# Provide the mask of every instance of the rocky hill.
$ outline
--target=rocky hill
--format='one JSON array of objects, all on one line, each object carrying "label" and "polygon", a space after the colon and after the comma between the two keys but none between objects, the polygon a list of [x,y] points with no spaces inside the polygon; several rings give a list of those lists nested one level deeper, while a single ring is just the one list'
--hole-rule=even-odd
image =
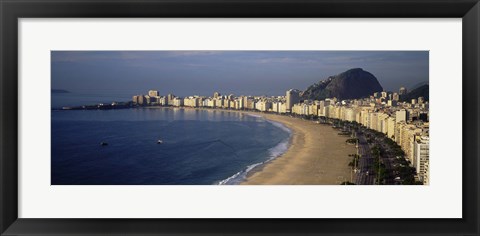
[{"label": "rocky hill", "polygon": [[308,87],[301,95],[301,99],[323,100],[322,99],[335,97],[339,99],[354,99],[367,97],[371,95],[375,92],[380,92],[384,90],[374,75],[360,68],[353,68],[337,75],[328,77],[328,78]]},{"label": "rocky hill", "polygon": [[401,96],[400,99],[401,101],[405,101],[410,102],[412,98],[413,99],[418,99],[418,97],[424,97],[425,101],[428,101],[429,99],[429,85],[427,84],[425,84],[409,92],[405,95]]}]

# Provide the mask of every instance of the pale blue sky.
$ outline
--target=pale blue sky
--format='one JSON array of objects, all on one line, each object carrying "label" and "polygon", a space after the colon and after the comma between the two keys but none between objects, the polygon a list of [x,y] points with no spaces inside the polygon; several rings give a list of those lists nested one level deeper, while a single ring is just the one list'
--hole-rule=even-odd
[{"label": "pale blue sky", "polygon": [[429,73],[429,56],[428,51],[52,51],[52,88],[74,91],[94,90],[109,91],[113,93],[137,93],[151,89],[158,89],[161,94],[172,93],[180,96],[191,95],[209,95],[216,91],[224,93],[233,93],[237,95],[284,95],[285,91],[291,88],[303,90],[310,85],[331,75],[337,74],[352,68],[361,68],[375,75],[384,89],[396,92],[401,85],[409,88],[420,82],[428,81]]}]

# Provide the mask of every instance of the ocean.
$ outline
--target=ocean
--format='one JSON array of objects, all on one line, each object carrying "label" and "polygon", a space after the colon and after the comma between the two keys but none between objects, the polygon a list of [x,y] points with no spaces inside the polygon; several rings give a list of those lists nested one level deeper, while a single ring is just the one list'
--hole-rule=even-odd
[{"label": "ocean", "polygon": [[129,92],[125,90],[82,90],[72,91],[68,93],[51,93],[51,102],[52,108],[61,108],[65,106],[72,106],[93,105],[101,103],[105,103],[108,104],[114,102],[120,102],[131,101],[132,97],[137,94],[141,94],[141,91],[131,91]]},{"label": "ocean", "polygon": [[[291,133],[289,129],[279,123],[269,121],[259,116],[218,110],[209,110],[154,107],[156,108],[138,108],[114,110],[52,110],[51,129],[52,134],[51,147],[51,185],[192,185],[239,184],[254,167],[265,163],[280,155],[287,150]],[[53,95],[52,101],[61,97],[63,102],[68,94]],[[87,96],[89,102],[96,99]],[[62,105],[81,105],[74,103]],[[71,98],[77,103],[83,102]],[[102,147],[102,142],[109,143]],[[156,142],[162,140],[161,145]]]}]

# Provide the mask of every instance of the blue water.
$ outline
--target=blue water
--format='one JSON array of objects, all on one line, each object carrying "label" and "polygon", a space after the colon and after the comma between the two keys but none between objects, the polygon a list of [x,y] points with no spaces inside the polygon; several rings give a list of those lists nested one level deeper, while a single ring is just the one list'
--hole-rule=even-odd
[{"label": "blue water", "polygon": [[133,95],[142,94],[142,91],[137,91],[113,90],[77,90],[75,91],[71,91],[68,93],[51,93],[51,102],[52,108],[60,108],[66,106],[72,106],[93,105],[101,103],[105,103],[108,104],[114,102],[122,102],[131,101]]},{"label": "blue water", "polygon": [[[52,136],[51,181],[52,185],[190,185],[237,184],[243,180],[247,172],[255,166],[264,163],[286,151],[290,134],[289,130],[277,123],[267,121],[260,117],[224,111],[163,108],[136,108],[119,110],[88,110],[52,111]],[[157,139],[162,139],[165,143],[157,144]],[[100,142],[107,142],[108,146],[101,146]]]}]

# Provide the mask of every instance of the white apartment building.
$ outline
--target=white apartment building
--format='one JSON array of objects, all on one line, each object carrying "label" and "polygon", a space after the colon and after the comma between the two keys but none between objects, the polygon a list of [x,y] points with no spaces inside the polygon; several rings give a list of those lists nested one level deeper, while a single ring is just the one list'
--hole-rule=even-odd
[{"label": "white apartment building", "polygon": [[295,89],[291,89],[287,91],[286,92],[286,101],[287,111],[291,111],[293,106],[300,101],[300,97],[299,95],[300,91]]},{"label": "white apartment building", "polygon": [[401,109],[403,110],[396,111],[396,120],[397,124],[399,122],[405,121],[406,123],[408,120],[408,113],[405,109]]},{"label": "white apartment building", "polygon": [[185,105],[183,104],[184,100],[182,99],[177,97],[175,98],[174,98],[172,102],[173,106],[179,107]]},{"label": "white apartment building", "polygon": [[153,97],[158,97],[159,96],[159,92],[156,90],[152,90],[148,91],[148,96]]},{"label": "white apartment building", "polygon": [[422,136],[416,140],[414,144],[414,163],[413,163],[417,173],[420,181],[424,182],[425,179],[428,179],[428,173],[429,151],[429,137],[423,136]]},{"label": "white apartment building", "polygon": [[185,98],[184,99],[184,106],[191,107],[198,107],[200,106],[199,102],[199,98],[197,97],[187,97]]},{"label": "white apartment building", "polygon": [[367,127],[374,130],[378,130],[378,114],[374,112],[370,113],[369,114],[370,118],[369,121],[369,125],[371,126]]},{"label": "white apartment building", "polygon": [[387,127],[388,125],[387,132],[387,137],[393,140],[394,140],[395,134],[395,125],[396,123],[395,118],[391,117],[388,117],[387,122]]}]

